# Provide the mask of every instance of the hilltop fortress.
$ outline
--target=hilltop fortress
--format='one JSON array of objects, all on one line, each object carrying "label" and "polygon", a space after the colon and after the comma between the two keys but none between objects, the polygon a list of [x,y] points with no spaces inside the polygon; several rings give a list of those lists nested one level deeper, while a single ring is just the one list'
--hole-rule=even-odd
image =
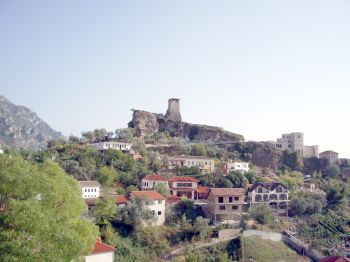
[{"label": "hilltop fortress", "polygon": [[137,136],[141,137],[167,131],[172,136],[181,137],[189,141],[209,143],[242,142],[244,141],[244,136],[226,131],[223,128],[205,125],[194,124],[183,122],[180,111],[180,99],[174,98],[168,99],[168,108],[165,115],[139,110],[133,110],[133,117],[130,124],[135,130]]}]

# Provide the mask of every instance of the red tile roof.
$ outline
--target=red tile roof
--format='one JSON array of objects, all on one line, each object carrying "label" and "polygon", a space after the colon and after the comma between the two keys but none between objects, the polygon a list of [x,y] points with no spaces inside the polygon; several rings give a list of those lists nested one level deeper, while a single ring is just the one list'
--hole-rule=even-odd
[{"label": "red tile roof", "polygon": [[210,188],[206,186],[203,187],[199,186],[197,188],[197,192],[200,193],[208,193],[210,190]]},{"label": "red tile roof", "polygon": [[132,191],[130,195],[131,196],[141,199],[159,200],[165,200],[165,199],[161,194],[156,191]]},{"label": "red tile roof", "polygon": [[92,251],[92,254],[95,254],[109,252],[114,252],[115,248],[114,247],[103,243],[99,240],[96,240],[94,248]]},{"label": "red tile roof", "polygon": [[350,260],[350,259],[340,256],[329,256],[331,257],[327,257],[320,260],[320,262],[349,262]]},{"label": "red tile roof", "polygon": [[230,196],[235,195],[237,196],[246,194],[245,193],[245,189],[243,188],[211,188],[210,190],[213,194],[215,196]]},{"label": "red tile roof", "polygon": [[148,175],[143,178],[143,180],[159,181],[167,181],[167,179],[160,175],[154,174],[152,175]]},{"label": "red tile roof", "polygon": [[128,202],[129,198],[127,195],[117,195],[115,201],[116,204],[126,204]]},{"label": "red tile roof", "polygon": [[200,181],[192,177],[188,176],[175,176],[171,178],[170,177],[169,182],[198,182]]},{"label": "red tile roof", "polygon": [[181,200],[181,197],[174,195],[172,195],[168,197],[167,202],[169,203],[173,203]]}]

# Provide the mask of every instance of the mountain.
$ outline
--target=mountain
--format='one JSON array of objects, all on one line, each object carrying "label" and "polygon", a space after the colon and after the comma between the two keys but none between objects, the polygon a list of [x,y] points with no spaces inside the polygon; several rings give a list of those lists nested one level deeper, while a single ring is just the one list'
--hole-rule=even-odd
[{"label": "mountain", "polygon": [[15,105],[3,96],[0,96],[0,145],[24,149],[37,150],[41,148],[46,147],[47,141],[55,139],[60,139],[64,138],[61,133],[54,130],[46,123],[37,116],[35,112],[23,106]]}]

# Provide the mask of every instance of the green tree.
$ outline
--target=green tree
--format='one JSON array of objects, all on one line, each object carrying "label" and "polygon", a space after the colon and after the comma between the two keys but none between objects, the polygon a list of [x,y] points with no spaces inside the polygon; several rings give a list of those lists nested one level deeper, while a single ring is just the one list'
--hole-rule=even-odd
[{"label": "green tree", "polygon": [[339,167],[338,166],[333,164],[333,165],[328,166],[326,169],[326,174],[327,178],[331,178],[335,179],[338,178],[341,172]]},{"label": "green tree", "polygon": [[264,204],[255,207],[250,210],[250,213],[253,218],[254,219],[261,225],[261,229],[263,225],[267,225],[268,224],[272,221],[273,217],[272,218],[271,212],[268,206],[269,205]]},{"label": "green tree", "polygon": [[99,183],[104,186],[110,186],[112,185],[114,180],[116,179],[117,175],[116,171],[113,169],[106,166],[105,166],[101,168],[100,167],[98,178]]},{"label": "green tree", "polygon": [[307,204],[304,198],[296,197],[292,199],[290,203],[290,210],[293,215],[295,215],[300,216],[304,214],[307,208]]},{"label": "green tree", "polygon": [[90,252],[98,234],[98,230],[93,224],[82,218],[81,214],[87,209],[81,195],[81,192],[75,179],[66,175],[62,169],[52,162],[48,161],[39,166],[31,163],[14,154],[10,156],[3,154],[0,157],[0,205],[3,209],[0,213],[0,261],[70,261]]},{"label": "green tree", "polygon": [[326,194],[327,204],[328,208],[333,209],[340,209],[344,208],[347,204],[348,200],[348,194],[349,194],[347,185],[344,183],[339,181],[333,180],[331,180],[326,187]]},{"label": "green tree", "polygon": [[198,217],[195,222],[193,227],[194,229],[194,230],[198,236],[198,238],[202,241],[203,241],[209,238],[211,235],[212,230],[210,226],[209,225],[210,220],[202,217]]},{"label": "green tree", "polygon": [[113,197],[100,197],[96,202],[96,204],[93,210],[94,216],[95,214],[97,224],[104,225],[108,224],[111,221],[115,219],[117,211],[116,205]]},{"label": "green tree", "polygon": [[157,191],[159,193],[165,198],[167,199],[168,198],[170,194],[169,189],[165,184],[158,184],[154,186],[153,189]]},{"label": "green tree", "polygon": [[232,173],[231,171],[227,177],[232,183],[234,188],[243,188],[247,186],[249,182],[247,178],[240,172],[235,172],[233,171]]}]

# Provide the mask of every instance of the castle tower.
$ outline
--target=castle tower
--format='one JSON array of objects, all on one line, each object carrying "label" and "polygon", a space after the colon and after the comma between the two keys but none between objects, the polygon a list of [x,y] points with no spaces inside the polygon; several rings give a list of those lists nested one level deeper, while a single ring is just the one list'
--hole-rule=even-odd
[{"label": "castle tower", "polygon": [[167,119],[170,120],[177,122],[181,122],[182,120],[180,112],[180,99],[174,98],[172,98],[168,100],[168,108],[165,116],[166,116]]}]

